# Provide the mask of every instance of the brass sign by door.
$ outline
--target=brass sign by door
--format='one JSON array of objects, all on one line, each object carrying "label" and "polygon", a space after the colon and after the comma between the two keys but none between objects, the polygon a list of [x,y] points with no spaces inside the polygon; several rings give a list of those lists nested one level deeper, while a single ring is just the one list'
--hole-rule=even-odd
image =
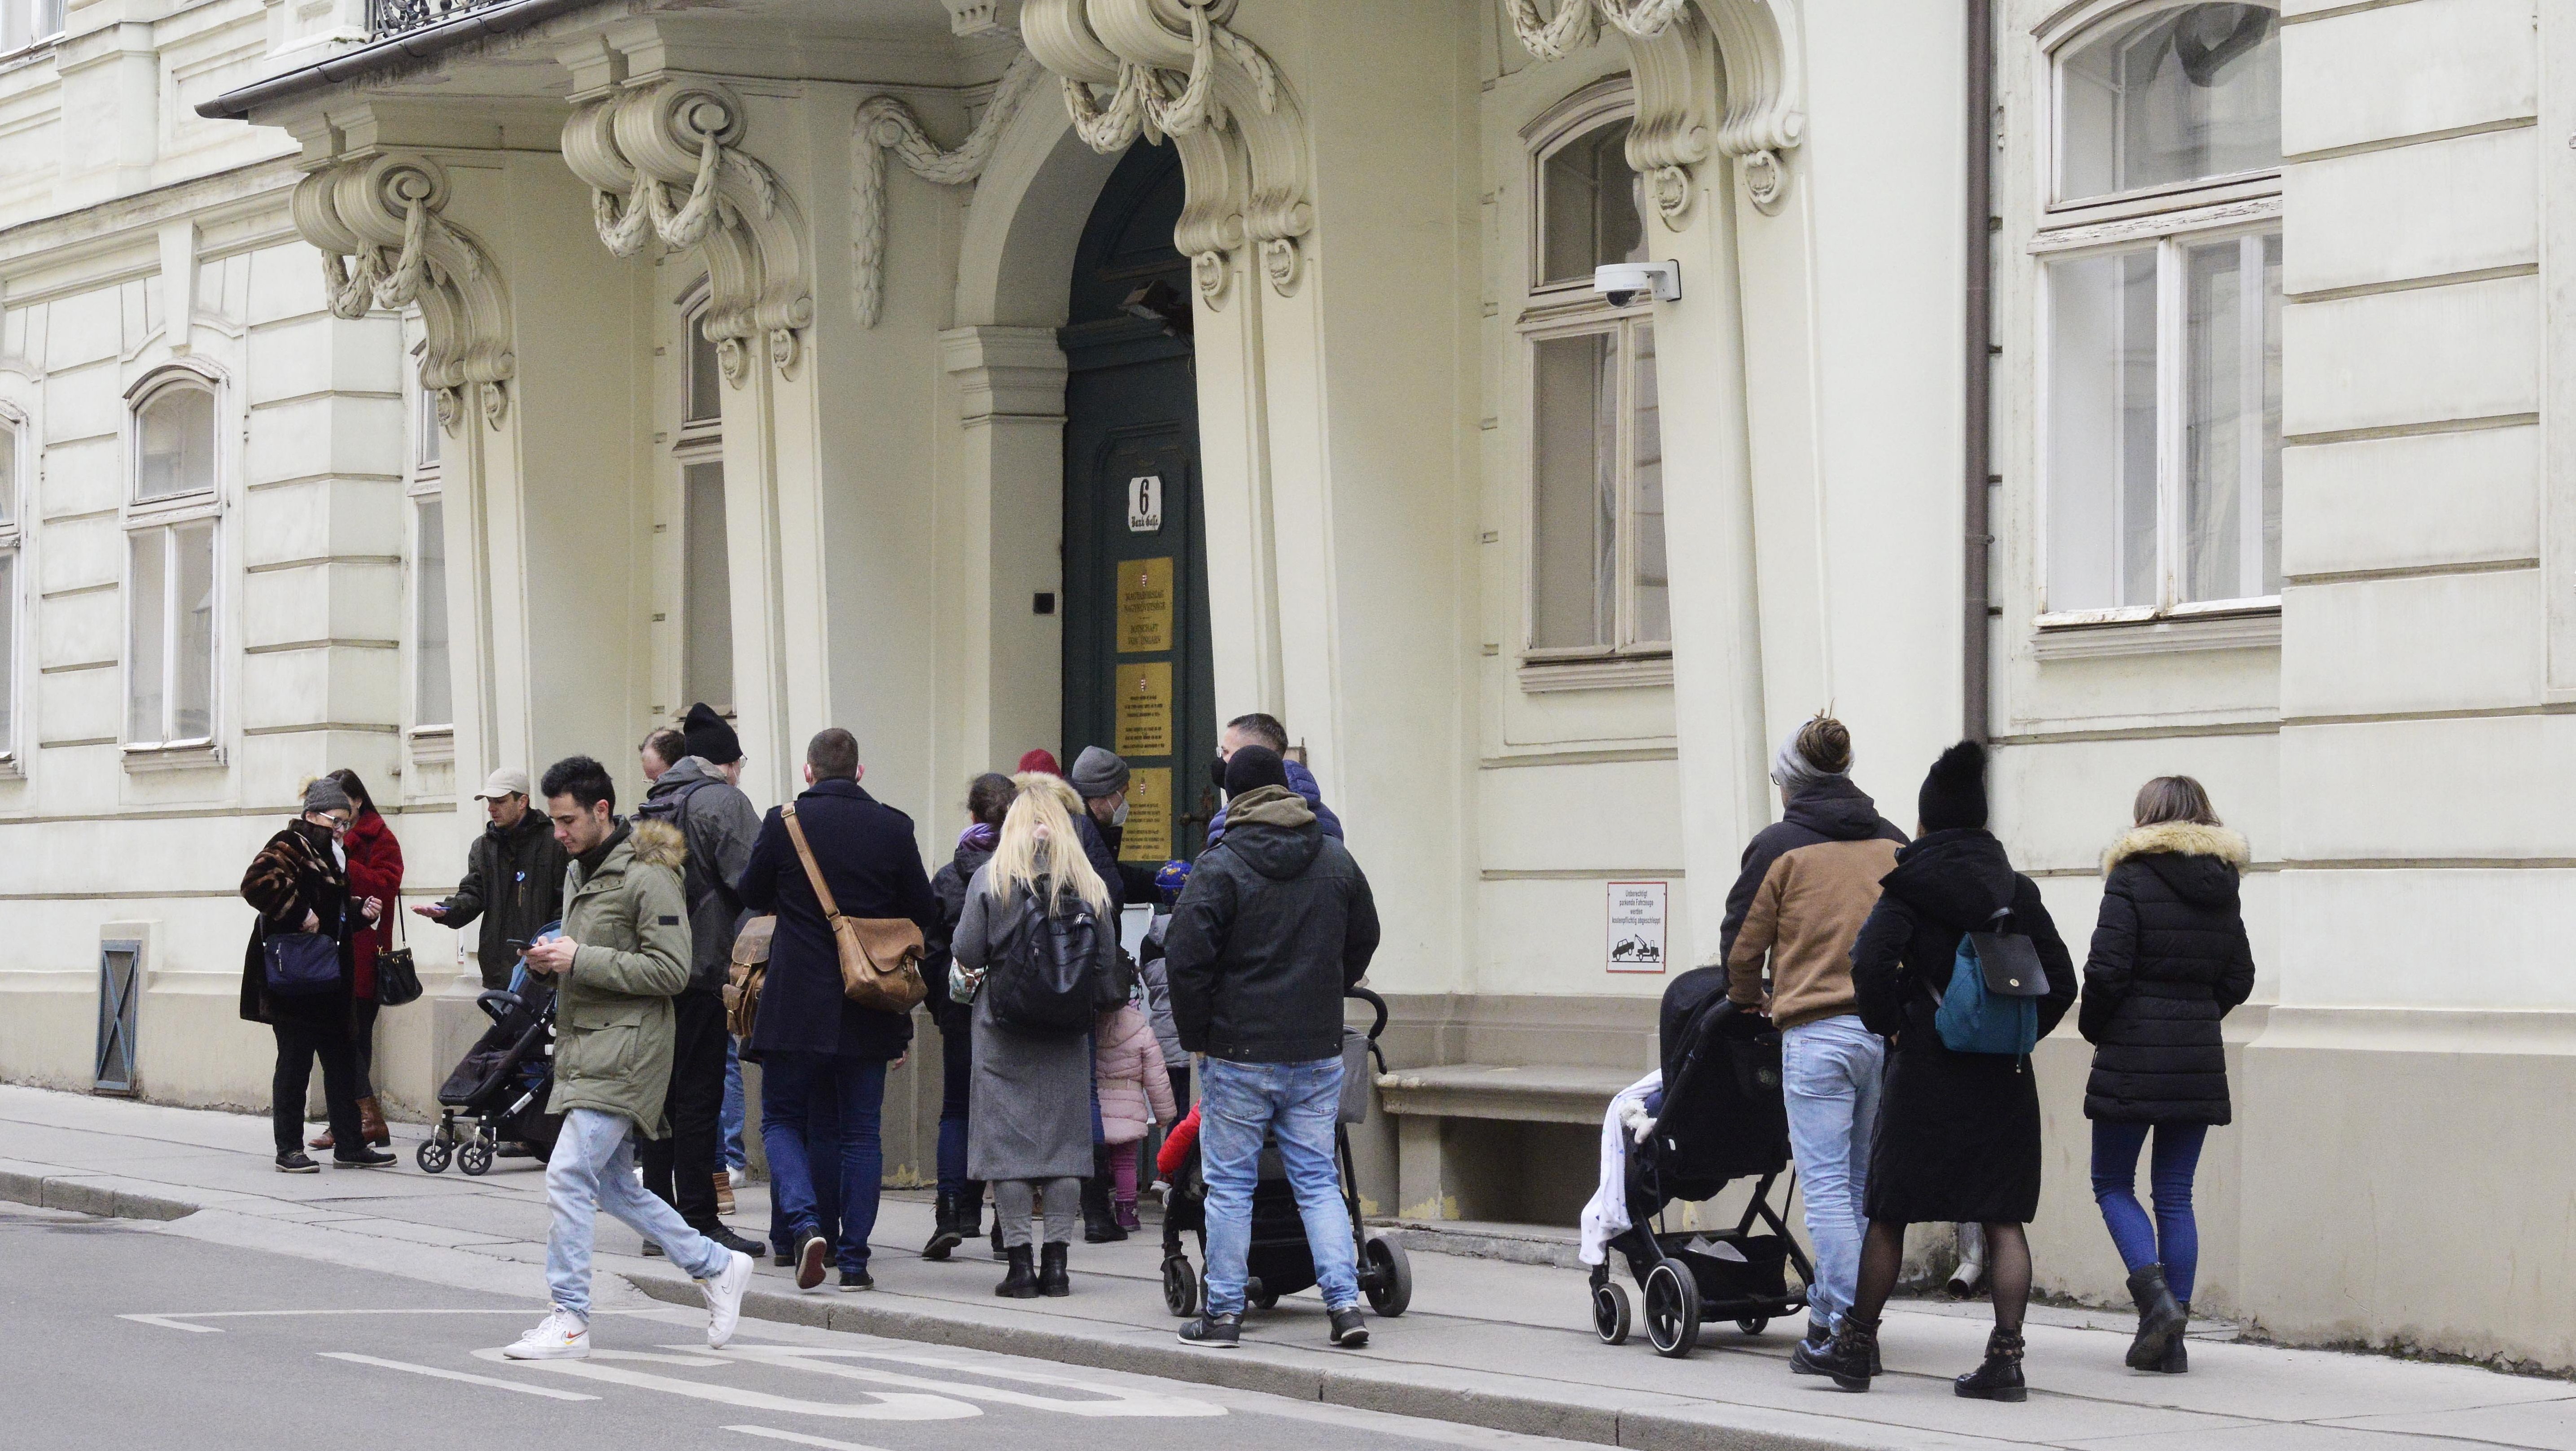
[{"label": "brass sign by door", "polygon": [[1131,768],[1126,797],[1128,816],[1121,844],[1120,860],[1159,863],[1172,857],[1171,769],[1167,767]]},{"label": "brass sign by door", "polygon": [[1119,665],[1116,671],[1116,752],[1123,756],[1166,757],[1173,753],[1173,710],[1172,665],[1166,662]]},{"label": "brass sign by door", "polygon": [[1113,593],[1117,600],[1119,653],[1165,652],[1174,649],[1173,561],[1170,557],[1121,561],[1117,566]]}]

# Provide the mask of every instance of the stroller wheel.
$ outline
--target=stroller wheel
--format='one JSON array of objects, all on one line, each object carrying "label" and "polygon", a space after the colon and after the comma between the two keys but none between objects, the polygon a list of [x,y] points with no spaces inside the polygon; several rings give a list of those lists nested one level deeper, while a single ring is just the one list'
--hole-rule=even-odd
[{"label": "stroller wheel", "polygon": [[1275,1308],[1279,1299],[1278,1295],[1267,1290],[1259,1278],[1253,1277],[1246,1281],[1246,1300],[1251,1308],[1267,1311]]},{"label": "stroller wheel", "polygon": [[1407,1255],[1401,1243],[1381,1235],[1373,1235],[1364,1243],[1362,1284],[1370,1305],[1381,1315],[1390,1317],[1401,1316],[1409,1306],[1412,1290],[1412,1278]]},{"label": "stroller wheel", "polygon": [[1200,1295],[1198,1279],[1189,1261],[1180,1255],[1175,1255],[1162,1263],[1162,1286],[1166,1307],[1175,1317],[1188,1317],[1198,1312]]},{"label": "stroller wheel", "polygon": [[466,1176],[481,1176],[489,1170],[494,1158],[494,1149],[492,1144],[478,1137],[460,1146],[456,1153],[457,1166]]},{"label": "stroller wheel", "polygon": [[1603,1343],[1614,1346],[1624,1344],[1629,1337],[1631,1328],[1631,1302],[1626,1290],[1620,1285],[1605,1281],[1592,1288],[1592,1308],[1594,1328]]},{"label": "stroller wheel", "polygon": [[452,1146],[440,1138],[433,1137],[424,1140],[418,1145],[415,1158],[419,1168],[425,1173],[436,1174],[443,1172],[449,1165],[452,1155]]},{"label": "stroller wheel", "polygon": [[1643,1286],[1647,1334],[1657,1353],[1677,1359],[1689,1355],[1696,1344],[1700,1327],[1700,1296],[1693,1275],[1683,1263],[1667,1259],[1652,1267]]},{"label": "stroller wheel", "polygon": [[1736,1322],[1738,1329],[1747,1336],[1758,1336],[1763,1334],[1770,1322],[1768,1317],[1740,1317]]}]

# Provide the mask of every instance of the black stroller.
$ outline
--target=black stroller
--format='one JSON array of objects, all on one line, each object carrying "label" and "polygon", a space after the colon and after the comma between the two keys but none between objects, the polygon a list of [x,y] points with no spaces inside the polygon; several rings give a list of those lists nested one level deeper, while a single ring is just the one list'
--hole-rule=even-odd
[{"label": "black stroller", "polygon": [[[494,1021],[439,1089],[442,1121],[416,1151],[418,1167],[430,1174],[443,1172],[452,1159],[467,1176],[481,1176],[501,1157],[549,1158],[562,1118],[544,1111],[552,1086],[556,1006],[552,987],[527,977],[523,971],[510,990],[487,990],[477,997],[477,1006]],[[461,1131],[460,1115],[470,1123]]]},{"label": "black stroller", "polygon": [[[1767,1020],[1726,1000],[1725,968],[1712,966],[1682,974],[1664,994],[1661,1015],[1663,1095],[1650,1133],[1626,1154],[1623,1190],[1632,1225],[1611,1240],[1643,1291],[1647,1334],[1657,1353],[1678,1358],[1692,1352],[1704,1319],[1731,1319],[1748,1335],[1759,1335],[1773,1318],[1804,1309],[1813,1264],[1768,1198],[1776,1180],[1791,1164],[1778,1033]],[[1738,1224],[1732,1229],[1659,1233],[1654,1224],[1667,1204],[1713,1199],[1732,1179],[1760,1178]],[[1591,1270],[1590,1289],[1594,1327],[1605,1344],[1621,1344],[1631,1332],[1630,1302],[1605,1263]],[[1797,1270],[1801,1288],[1788,1288],[1786,1269]]]},{"label": "black stroller", "polygon": [[[1364,1121],[1373,1062],[1382,1072],[1385,1062],[1376,1042],[1389,1020],[1385,1002],[1366,988],[1352,988],[1347,995],[1371,1005],[1375,1020],[1366,1034],[1345,1028],[1344,1087],[1334,1135],[1339,1184],[1354,1238],[1359,1289],[1375,1311],[1383,1316],[1401,1316],[1409,1306],[1413,1283],[1408,1259],[1400,1242],[1367,1232],[1358,1202],[1347,1125]],[[1274,1142],[1263,1146],[1253,1201],[1247,1262],[1246,1300],[1251,1307],[1268,1311],[1284,1296],[1315,1286],[1317,1276],[1304,1224]],[[1166,1304],[1172,1315],[1186,1317],[1200,1311],[1203,1289],[1181,1242],[1184,1231],[1197,1232],[1202,1260],[1206,1254],[1205,1186],[1195,1143],[1169,1188],[1164,1206],[1162,1278]]]}]

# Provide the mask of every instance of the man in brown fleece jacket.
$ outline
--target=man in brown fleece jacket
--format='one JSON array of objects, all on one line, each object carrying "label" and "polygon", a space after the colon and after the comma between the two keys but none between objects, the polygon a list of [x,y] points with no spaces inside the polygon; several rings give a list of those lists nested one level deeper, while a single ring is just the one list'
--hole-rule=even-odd
[{"label": "man in brown fleece jacket", "polygon": [[1819,714],[1782,743],[1771,772],[1784,797],[1784,820],[1759,832],[1748,846],[1720,934],[1732,1001],[1767,1011],[1782,1032],[1784,1096],[1816,1266],[1808,1334],[1793,1353],[1792,1369],[1809,1374],[1856,1290],[1868,1154],[1877,1114],[1884,1045],[1858,1019],[1849,953],[1906,838],[1849,779],[1852,755],[1849,733],[1838,721]]}]

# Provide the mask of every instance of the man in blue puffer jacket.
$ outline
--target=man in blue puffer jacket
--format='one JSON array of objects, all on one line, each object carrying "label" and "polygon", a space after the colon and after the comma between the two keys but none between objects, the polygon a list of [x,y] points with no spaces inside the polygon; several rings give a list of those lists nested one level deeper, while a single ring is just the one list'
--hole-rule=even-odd
[{"label": "man in blue puffer jacket", "polygon": [[[1221,792],[1226,765],[1236,751],[1248,745],[1261,746],[1282,757],[1289,788],[1306,802],[1325,835],[1338,840],[1344,837],[1343,825],[1333,811],[1322,802],[1319,782],[1302,762],[1287,759],[1288,743],[1284,724],[1266,713],[1251,713],[1230,720],[1220,734],[1220,755],[1212,765],[1212,778]],[[1225,833],[1228,812],[1220,808],[1208,823],[1205,845],[1214,846]]]}]

